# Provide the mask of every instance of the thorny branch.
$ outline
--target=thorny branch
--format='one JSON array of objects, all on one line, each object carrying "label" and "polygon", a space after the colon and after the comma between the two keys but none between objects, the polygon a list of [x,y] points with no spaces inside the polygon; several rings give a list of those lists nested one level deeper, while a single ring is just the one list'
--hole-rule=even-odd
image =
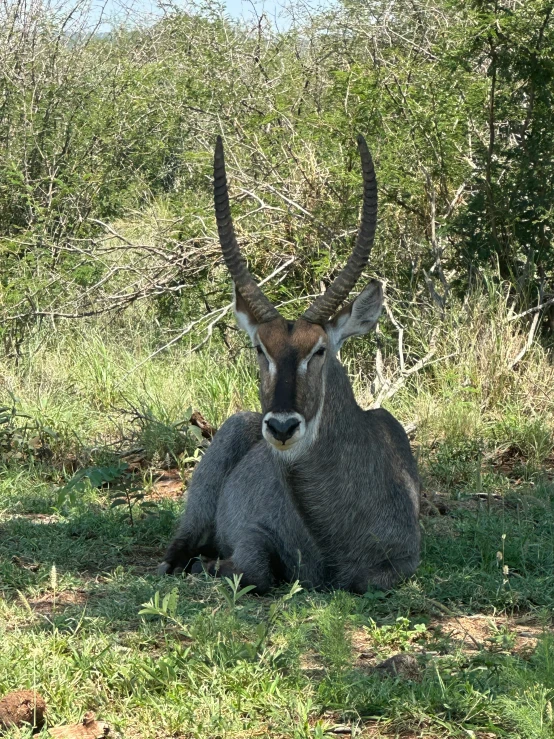
[{"label": "thorny branch", "polygon": [[[222,320],[233,307],[232,302],[221,308],[215,310],[188,324],[186,328],[164,345],[153,352],[124,375],[117,385],[120,386],[128,377],[153,358],[181,340],[195,328],[210,319],[204,329],[206,335],[199,343],[188,351],[187,354],[195,352],[211,338],[214,328],[220,320]],[[265,284],[281,273],[294,262],[294,256],[281,265],[270,274],[258,283],[261,286]]]}]

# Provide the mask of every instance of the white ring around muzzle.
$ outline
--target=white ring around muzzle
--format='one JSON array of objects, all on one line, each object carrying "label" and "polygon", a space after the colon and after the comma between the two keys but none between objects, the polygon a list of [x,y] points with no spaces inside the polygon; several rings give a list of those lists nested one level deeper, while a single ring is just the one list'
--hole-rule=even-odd
[{"label": "white ring around muzzle", "polygon": [[[276,413],[270,412],[264,416],[262,424],[262,432],[264,437],[272,447],[280,451],[286,451],[292,447],[305,436],[306,430],[306,422],[303,416],[295,412]],[[282,423],[294,419],[299,423],[292,436],[284,442],[276,439],[268,428],[267,421],[274,419]]]}]

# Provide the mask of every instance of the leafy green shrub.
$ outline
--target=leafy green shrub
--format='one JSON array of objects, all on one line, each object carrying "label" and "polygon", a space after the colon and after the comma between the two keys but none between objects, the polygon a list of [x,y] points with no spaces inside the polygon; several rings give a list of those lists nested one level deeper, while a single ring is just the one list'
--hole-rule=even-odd
[{"label": "leafy green shrub", "polygon": [[48,461],[52,456],[52,451],[49,445],[58,438],[56,432],[41,423],[39,419],[21,411],[19,399],[11,394],[11,405],[0,407],[0,460],[3,464]]}]

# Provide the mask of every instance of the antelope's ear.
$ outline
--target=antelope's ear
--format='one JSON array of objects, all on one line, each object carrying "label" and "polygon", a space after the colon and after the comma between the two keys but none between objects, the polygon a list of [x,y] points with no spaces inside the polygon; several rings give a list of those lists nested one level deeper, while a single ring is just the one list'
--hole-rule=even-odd
[{"label": "antelope's ear", "polygon": [[336,350],[340,349],[345,340],[352,336],[364,335],[374,328],[380,316],[383,304],[383,289],[381,283],[373,279],[354,300],[343,307],[330,321],[327,330]]},{"label": "antelope's ear", "polygon": [[258,328],[258,324],[246,302],[233,282],[233,308],[238,327],[247,332],[254,345]]}]

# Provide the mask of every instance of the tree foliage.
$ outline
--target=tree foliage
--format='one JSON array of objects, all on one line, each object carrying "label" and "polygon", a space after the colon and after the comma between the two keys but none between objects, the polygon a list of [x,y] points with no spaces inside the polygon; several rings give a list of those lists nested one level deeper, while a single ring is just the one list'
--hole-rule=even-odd
[{"label": "tree foliage", "polygon": [[[360,199],[360,181],[354,134],[365,133],[377,163],[381,199],[379,236],[371,268],[406,289],[426,285],[437,302],[444,302],[452,288],[464,291],[477,273],[492,270],[511,287],[522,308],[548,298],[554,289],[554,249],[552,245],[554,5],[550,0],[472,0],[347,0],[315,13],[293,4],[284,30],[275,30],[262,15],[250,24],[233,22],[211,3],[167,12],[154,23],[115,27],[110,33],[100,33],[80,7],[44,5],[18,0],[2,5],[0,33],[0,246],[3,322],[12,343],[39,319],[95,315],[145,300],[160,320],[179,324],[225,303],[225,275],[221,268],[211,207],[211,158],[215,134],[225,136],[238,235],[256,272],[265,276],[293,258],[277,284],[267,285],[273,299],[288,302],[316,293],[343,262],[352,244]],[[119,233],[120,223],[135,237]]]}]

